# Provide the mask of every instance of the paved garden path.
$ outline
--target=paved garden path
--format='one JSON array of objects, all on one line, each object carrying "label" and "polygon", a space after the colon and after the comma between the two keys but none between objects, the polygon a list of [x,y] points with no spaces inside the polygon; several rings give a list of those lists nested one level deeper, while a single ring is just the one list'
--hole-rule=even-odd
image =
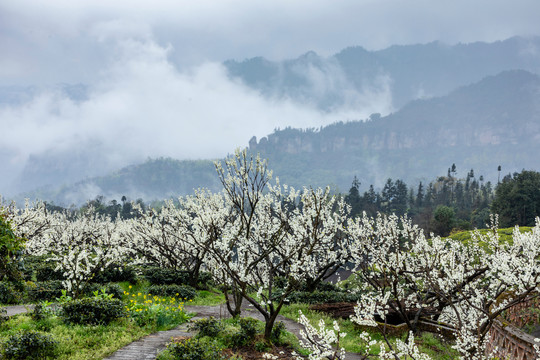
[{"label": "paved garden path", "polygon": [[28,310],[33,308],[33,305],[25,305],[27,306],[21,305],[13,305],[9,306],[4,306],[4,307],[6,310],[6,316],[12,316],[17,314],[26,313]]},{"label": "paved garden path", "polygon": [[[185,323],[173,330],[157,332],[132,343],[114,353],[104,360],[151,360],[155,359],[158,353],[164,349],[172,337],[189,337],[195,335],[188,331],[189,323]],[[214,306],[185,306],[184,311],[197,314],[190,321],[212,316],[217,319],[230,317],[225,304]],[[282,316],[278,316],[277,321],[282,321],[285,325],[287,330],[299,337],[302,326],[296,322]],[[252,317],[263,321],[263,316],[249,305],[242,308],[242,317]],[[364,358],[358,354],[347,353],[346,358],[352,360],[360,360]]]}]

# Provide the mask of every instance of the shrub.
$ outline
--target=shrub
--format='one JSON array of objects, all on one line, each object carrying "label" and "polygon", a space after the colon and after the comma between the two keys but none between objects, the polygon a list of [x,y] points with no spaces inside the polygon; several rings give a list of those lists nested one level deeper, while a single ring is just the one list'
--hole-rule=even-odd
[{"label": "shrub", "polygon": [[52,314],[52,310],[53,309],[49,308],[50,303],[40,303],[35,305],[33,309],[29,314],[32,319],[36,321],[39,321],[44,319],[48,317]]},{"label": "shrub", "polygon": [[0,306],[0,325],[9,319],[7,316],[7,310],[3,307]]},{"label": "shrub", "polygon": [[[146,267],[143,271],[143,277],[153,285],[190,285],[190,272],[185,270],[175,270],[170,268],[154,267]],[[197,281],[196,287],[199,289],[209,289],[214,285],[211,273],[205,272],[200,272]]]},{"label": "shrub", "polygon": [[40,360],[48,358],[54,358],[58,342],[52,338],[52,336],[33,331],[24,331],[13,335],[8,338],[3,347],[3,354],[6,359],[33,359]]},{"label": "shrub", "polygon": [[113,282],[124,282],[137,283],[137,275],[134,266],[122,266],[117,264],[113,264],[104,269],[96,275],[93,279],[94,282],[103,284]]},{"label": "shrub", "polygon": [[123,289],[117,284],[108,284],[104,286],[100,284],[96,283],[88,283],[83,292],[84,296],[93,296],[97,292],[101,294],[103,291],[107,294],[112,295],[112,298],[122,299],[123,295]]},{"label": "shrub", "polygon": [[259,325],[259,321],[253,318],[247,317],[245,318],[241,318],[239,321],[240,326],[241,330],[240,331],[250,338],[254,338],[258,331]]},{"label": "shrub", "polygon": [[212,276],[212,274],[208,272],[201,272],[199,275],[197,287],[199,289],[205,290],[209,289],[213,286],[215,285]]},{"label": "shrub", "polygon": [[14,287],[12,283],[2,281],[1,283],[0,281],[0,303],[5,304],[12,304],[17,303],[18,299],[17,293],[15,288]]},{"label": "shrub", "polygon": [[257,333],[259,329],[259,323],[256,319],[247,317],[239,319],[240,330],[236,333],[231,336],[231,346],[235,348],[245,346],[249,344],[254,340]]},{"label": "shrub", "polygon": [[107,284],[107,286],[105,286],[105,291],[107,294],[111,294],[113,297],[114,298],[118,299],[122,299],[123,295],[123,289],[117,284]]},{"label": "shrub", "polygon": [[205,318],[197,320],[190,326],[190,330],[198,331],[198,336],[202,337],[205,336],[211,337],[215,337],[222,331],[224,327],[222,323],[211,316],[210,318]]},{"label": "shrub", "polygon": [[[319,291],[340,291],[339,287],[329,282],[321,282],[317,283],[314,290],[310,290],[310,285],[305,281],[296,284],[295,289],[298,291],[306,292]],[[287,278],[281,276],[276,279],[275,285],[276,289],[283,291],[288,284]]]},{"label": "shrub", "polygon": [[286,299],[291,303],[319,304],[324,303],[349,302],[355,302],[359,300],[360,295],[358,294],[345,292],[333,291],[321,291],[307,292],[297,291],[291,293]]},{"label": "shrub", "polygon": [[58,280],[48,280],[50,281],[36,282],[34,285],[36,286],[28,286],[27,288],[28,296],[31,301],[50,301],[60,297],[64,288],[62,281]]},{"label": "shrub", "polygon": [[174,284],[179,285],[188,284],[189,274],[185,271],[180,271],[168,268],[154,267],[149,267],[144,270],[144,276],[151,284],[156,285],[170,285]]},{"label": "shrub", "polygon": [[259,352],[265,352],[269,350],[269,344],[263,341],[258,341],[260,342],[256,342],[254,346],[254,349]]},{"label": "shrub", "polygon": [[36,280],[39,281],[64,280],[66,279],[61,270],[55,270],[55,265],[47,261],[43,261],[37,265],[35,269],[36,275]]},{"label": "shrub", "polygon": [[148,292],[154,295],[174,297],[181,299],[190,300],[196,297],[197,293],[193,287],[186,285],[153,285],[148,288]]},{"label": "shrub", "polygon": [[69,324],[100,325],[106,325],[113,321],[122,317],[126,316],[126,311],[123,302],[118,299],[113,299],[98,297],[92,297],[69,301],[62,305],[61,315],[65,322]]},{"label": "shrub", "polygon": [[214,343],[201,342],[199,339],[193,338],[189,338],[178,342],[167,345],[167,349],[174,360],[221,360],[226,358],[220,354],[220,352]]},{"label": "shrub", "polygon": [[23,258],[21,264],[22,265],[21,270],[22,275],[24,280],[30,281],[35,280],[34,275],[38,266],[39,268],[44,261],[44,256],[35,256],[26,254]]},{"label": "shrub", "polygon": [[285,325],[282,321],[278,321],[280,322],[275,323],[271,333],[271,339],[272,343],[276,344],[280,344],[280,340],[285,331]]},{"label": "shrub", "polygon": [[20,281],[23,278],[20,270],[22,267],[22,253],[24,246],[25,239],[16,236],[12,229],[12,223],[7,219],[7,215],[2,212],[0,214],[0,280]]}]

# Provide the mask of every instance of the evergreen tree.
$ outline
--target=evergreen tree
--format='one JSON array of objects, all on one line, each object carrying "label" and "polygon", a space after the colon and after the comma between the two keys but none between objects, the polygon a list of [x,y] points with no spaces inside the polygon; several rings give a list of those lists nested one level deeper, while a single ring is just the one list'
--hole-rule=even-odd
[{"label": "evergreen tree", "polygon": [[499,222],[502,227],[506,227],[518,225],[523,226],[534,226],[536,217],[540,216],[540,172],[528,171],[523,170],[521,173],[514,173],[513,176],[506,176],[503,180],[497,187],[494,200],[491,206],[492,212],[499,214]]}]

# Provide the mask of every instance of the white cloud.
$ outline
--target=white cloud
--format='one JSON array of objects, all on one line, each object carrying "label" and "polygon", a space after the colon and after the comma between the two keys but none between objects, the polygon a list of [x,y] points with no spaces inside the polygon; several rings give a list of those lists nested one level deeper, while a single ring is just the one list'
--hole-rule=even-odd
[{"label": "white cloud", "polygon": [[[61,92],[46,91],[26,104],[0,108],[0,117],[4,123],[4,140],[0,147],[14,154],[9,160],[21,166],[31,155],[68,153],[88,148],[90,158],[105,159],[100,170],[112,169],[151,157],[168,156],[181,159],[222,157],[238,146],[245,146],[252,135],[265,136],[278,127],[316,127],[341,120],[366,118],[372,112],[387,112],[391,106],[390,89],[384,82],[380,88],[368,89],[362,94],[349,89],[351,100],[343,108],[329,114],[322,113],[315,108],[288,100],[266,99],[255,91],[229,79],[223,66],[219,63],[208,62],[181,72],[169,62],[170,46],[159,46],[143,28],[118,22],[95,26],[95,33],[103,42],[115,42],[116,56],[110,67],[97,73],[86,100],[74,101]],[[309,74],[318,84],[317,91],[324,92],[326,87],[335,92],[335,85],[318,73]],[[133,30],[135,37],[127,36]]]}]

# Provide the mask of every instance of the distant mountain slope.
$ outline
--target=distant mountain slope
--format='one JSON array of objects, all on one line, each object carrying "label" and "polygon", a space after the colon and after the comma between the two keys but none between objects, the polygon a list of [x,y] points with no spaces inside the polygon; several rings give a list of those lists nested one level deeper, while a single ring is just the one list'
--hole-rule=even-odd
[{"label": "distant mountain slope", "polygon": [[267,96],[283,97],[316,104],[319,108],[330,111],[356,101],[359,94],[365,95],[370,92],[381,91],[388,87],[391,92],[394,109],[398,109],[412,100],[421,98],[445,95],[456,88],[474,83],[489,75],[495,75],[504,70],[521,69],[540,74],[540,38],[536,37],[529,38],[516,37],[492,43],[475,43],[450,46],[437,42],[419,45],[394,46],[378,51],[368,51],[360,47],[350,47],[329,58],[324,58],[311,51],[296,59],[276,62],[270,61],[260,57],[240,61],[230,60],[225,63],[231,77],[240,79],[246,84],[259,90]]},{"label": "distant mountain slope", "polygon": [[334,184],[342,189],[347,189],[355,175],[365,184],[382,184],[388,177],[400,178],[412,183],[444,173],[451,164],[455,163],[463,174],[471,168],[491,179],[496,178],[498,165],[502,166],[504,172],[540,167],[537,155],[540,151],[540,77],[524,71],[509,71],[485,79],[476,84],[461,88],[444,97],[414,101],[399,111],[386,117],[374,117],[371,121],[340,123],[323,128],[319,131],[290,129],[279,130],[258,142],[253,138],[249,147],[269,159],[270,164],[285,183],[299,185],[305,183],[316,185]]},{"label": "distant mountain slope", "polygon": [[[502,165],[503,174],[524,169],[540,169],[540,77],[530,72],[515,70],[488,77],[475,84],[461,88],[443,97],[415,101],[386,117],[372,116],[372,120],[337,123],[318,130],[313,129],[303,130],[290,128],[279,130],[257,141],[254,137],[249,143],[250,151],[259,153],[269,161],[269,166],[281,182],[298,187],[305,185],[320,186],[332,185],[344,192],[349,188],[354,176],[358,177],[364,187],[371,184],[382,186],[387,178],[402,179],[411,186],[422,180],[430,180],[446,171],[454,162],[458,167],[458,176],[463,176],[471,169],[488,180],[497,181],[497,166]],[[87,180],[61,189],[37,192],[30,195],[68,205],[103,195],[110,199],[125,195],[131,198],[158,199],[192,193],[194,188],[203,187],[219,190],[220,185],[211,161],[181,161],[170,159],[154,159],[140,165],[124,168],[110,175]]]},{"label": "distant mountain slope", "polygon": [[115,199],[119,201],[124,195],[133,200],[140,198],[145,200],[164,199],[181,195],[192,194],[195,189],[203,187],[216,191],[220,189],[220,185],[212,160],[182,161],[169,158],[160,158],[158,159],[150,159],[141,164],[129,166],[121,169],[106,176],[92,178],[59,188],[48,187],[18,196],[18,202],[26,197],[44,199],[60,205],[68,206],[72,204],[81,204],[102,194],[108,200]]}]

